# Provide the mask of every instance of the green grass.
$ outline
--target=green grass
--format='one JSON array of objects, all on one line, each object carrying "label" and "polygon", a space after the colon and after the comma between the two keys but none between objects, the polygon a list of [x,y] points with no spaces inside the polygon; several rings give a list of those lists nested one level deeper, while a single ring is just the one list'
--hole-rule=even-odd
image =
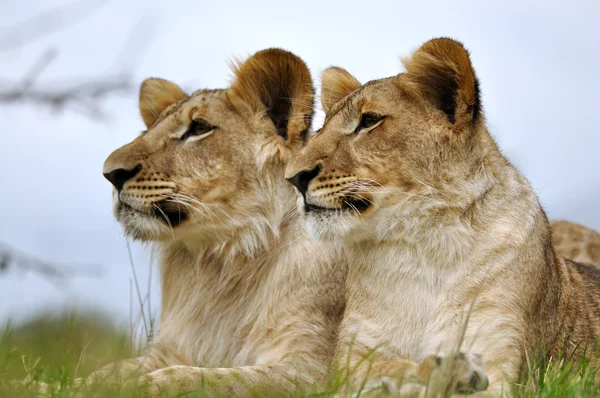
[{"label": "green grass", "polygon": [[[66,316],[52,317],[44,317],[33,320],[22,326],[15,328],[8,325],[1,330],[0,345],[0,397],[19,397],[36,396],[26,388],[15,388],[10,381],[18,380],[26,383],[32,380],[37,380],[49,383],[58,383],[65,387],[64,392],[52,394],[52,396],[67,396],[77,388],[73,387],[73,379],[85,376],[108,362],[128,357],[135,354],[129,335],[125,331],[117,330],[106,317],[95,314],[86,316],[71,314]],[[106,391],[105,396],[116,396],[114,391]]]},{"label": "green grass", "polygon": [[[77,377],[84,377],[106,363],[135,355],[137,350],[132,346],[129,334],[112,326],[107,319],[97,315],[72,315],[52,318],[39,318],[17,328],[6,326],[0,333],[0,397],[36,397],[35,393],[24,387],[16,387],[10,382],[17,380],[26,383],[31,380],[37,380],[49,383],[59,383],[62,387],[60,391],[49,394],[53,397],[117,397],[140,396],[139,391],[131,390],[127,391],[99,386],[89,387],[75,387],[72,380]],[[553,362],[538,361],[532,365],[528,376],[514,390],[515,397],[589,397],[600,396],[600,383],[595,380],[596,369],[592,369],[586,361],[578,365],[568,362],[564,364]],[[342,383],[337,380],[331,380],[321,389],[298,395],[329,396],[339,390]]]}]

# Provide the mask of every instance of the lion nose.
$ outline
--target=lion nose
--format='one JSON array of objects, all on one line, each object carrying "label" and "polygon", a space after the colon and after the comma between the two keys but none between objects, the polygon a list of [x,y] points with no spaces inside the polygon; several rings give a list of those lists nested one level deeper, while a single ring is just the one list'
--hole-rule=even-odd
[{"label": "lion nose", "polygon": [[321,166],[317,165],[316,167],[311,170],[305,170],[301,171],[292,177],[286,179],[290,182],[290,183],[296,187],[303,196],[305,196],[307,190],[310,182],[312,180],[319,174],[321,170]]},{"label": "lion nose", "polygon": [[136,176],[141,170],[141,165],[138,165],[132,169],[118,168],[103,174],[106,179],[119,191],[121,190],[126,182]]}]

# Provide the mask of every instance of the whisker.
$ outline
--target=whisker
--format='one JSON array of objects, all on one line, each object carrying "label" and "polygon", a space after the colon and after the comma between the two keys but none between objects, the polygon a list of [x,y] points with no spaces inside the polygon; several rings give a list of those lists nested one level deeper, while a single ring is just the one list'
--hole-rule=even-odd
[{"label": "whisker", "polygon": [[174,231],[170,221],[169,219],[163,211],[159,206],[153,203],[153,207],[157,209],[160,212],[167,223],[171,232],[172,237],[174,240],[175,236]]},{"label": "whisker", "polygon": [[292,210],[287,212],[282,219],[281,218],[280,224],[282,224],[292,219],[296,216],[298,215],[298,213],[295,208]]},{"label": "whisker", "polygon": [[183,204],[193,209],[199,214],[203,216],[208,215],[210,218],[212,223],[215,224],[213,217],[213,212],[209,210],[206,206],[202,206],[202,210],[197,207],[191,205],[194,204],[198,204],[202,205],[202,203],[198,201],[192,200],[186,196],[181,195],[183,196],[179,197],[174,197],[171,201],[175,202],[178,201],[182,204]]},{"label": "whisker", "polygon": [[189,210],[194,212],[191,212],[192,217],[195,217],[196,213],[203,214],[199,209],[181,200],[175,199],[167,199],[166,201],[179,204],[186,207]]},{"label": "whisker", "polygon": [[[220,211],[224,215],[228,217],[234,224],[238,222],[230,216],[225,210],[213,204],[209,204],[202,202],[195,198],[189,195],[178,193],[174,193],[170,196],[181,199],[186,200],[192,203],[197,204],[216,217],[216,215],[214,212],[215,209]],[[215,207],[212,209],[209,207],[211,206]],[[218,217],[216,218],[221,221]]]},{"label": "whisker", "polygon": [[362,215],[358,209],[352,204],[349,202],[345,200],[344,199],[344,203],[354,210],[353,211],[357,214],[359,219],[363,224],[364,225],[366,225],[366,223]]},{"label": "whisker", "polygon": [[308,232],[304,232],[298,237],[290,242],[287,243],[279,247],[282,248],[289,246],[294,243],[298,241],[307,235],[308,235]]},{"label": "whisker", "polygon": [[297,98],[291,98],[281,97],[284,99],[289,100],[290,103],[295,104],[303,105],[308,107],[314,110],[315,109],[314,102],[309,100],[305,100]]},{"label": "whisker", "polygon": [[437,193],[440,193],[440,191],[425,183],[417,179],[415,179],[415,181],[424,186],[428,188]]}]

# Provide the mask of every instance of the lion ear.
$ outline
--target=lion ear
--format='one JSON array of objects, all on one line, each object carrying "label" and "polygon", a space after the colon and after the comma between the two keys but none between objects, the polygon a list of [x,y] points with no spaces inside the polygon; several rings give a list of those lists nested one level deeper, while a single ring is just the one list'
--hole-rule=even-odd
[{"label": "lion ear", "polygon": [[139,107],[142,118],[147,128],[150,128],[156,121],[161,112],[170,105],[188,98],[188,95],[176,84],[166,80],[158,78],[148,78],[141,84],[139,96]]},{"label": "lion ear", "polygon": [[406,76],[410,82],[416,83],[415,88],[421,96],[443,112],[451,123],[457,125],[462,125],[476,122],[482,111],[478,81],[471,63],[469,53],[460,42],[447,38],[436,38],[425,43],[409,57],[402,60],[406,70]]},{"label": "lion ear", "polygon": [[361,83],[348,72],[345,69],[337,67],[330,67],[323,72],[322,77],[321,100],[322,106],[325,113],[328,114],[334,104],[338,102],[343,98],[351,93],[361,87]]},{"label": "lion ear", "polygon": [[245,61],[236,61],[233,66],[234,78],[231,88],[234,95],[242,99],[253,113],[265,112],[273,123],[278,134],[290,143],[300,141],[304,142],[307,138],[311,124],[314,111],[314,90],[310,73],[304,62],[297,56],[287,51],[279,49],[267,49],[256,53]]}]

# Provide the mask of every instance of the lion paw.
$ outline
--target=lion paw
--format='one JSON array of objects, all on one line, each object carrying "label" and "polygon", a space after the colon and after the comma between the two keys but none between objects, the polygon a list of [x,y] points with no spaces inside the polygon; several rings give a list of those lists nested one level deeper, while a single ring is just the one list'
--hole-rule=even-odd
[{"label": "lion paw", "polygon": [[159,374],[153,374],[154,372],[142,376],[138,379],[136,383],[129,382],[125,384],[125,388],[132,387],[134,383],[138,388],[142,393],[143,392],[142,396],[148,396],[153,397],[157,396],[166,391],[166,384],[164,378]]},{"label": "lion paw", "polygon": [[200,387],[202,378],[198,368],[187,366],[177,365],[157,370],[142,376],[137,381],[137,385],[143,392],[143,396],[157,396],[163,394],[178,394],[194,392]]},{"label": "lion paw", "polygon": [[428,389],[431,390],[431,396],[443,396],[455,393],[468,393],[486,390],[489,383],[488,378],[483,366],[482,356],[475,354],[468,354],[460,353],[442,354],[433,354],[425,358],[419,366],[418,372],[421,372],[425,380],[428,380]]}]

